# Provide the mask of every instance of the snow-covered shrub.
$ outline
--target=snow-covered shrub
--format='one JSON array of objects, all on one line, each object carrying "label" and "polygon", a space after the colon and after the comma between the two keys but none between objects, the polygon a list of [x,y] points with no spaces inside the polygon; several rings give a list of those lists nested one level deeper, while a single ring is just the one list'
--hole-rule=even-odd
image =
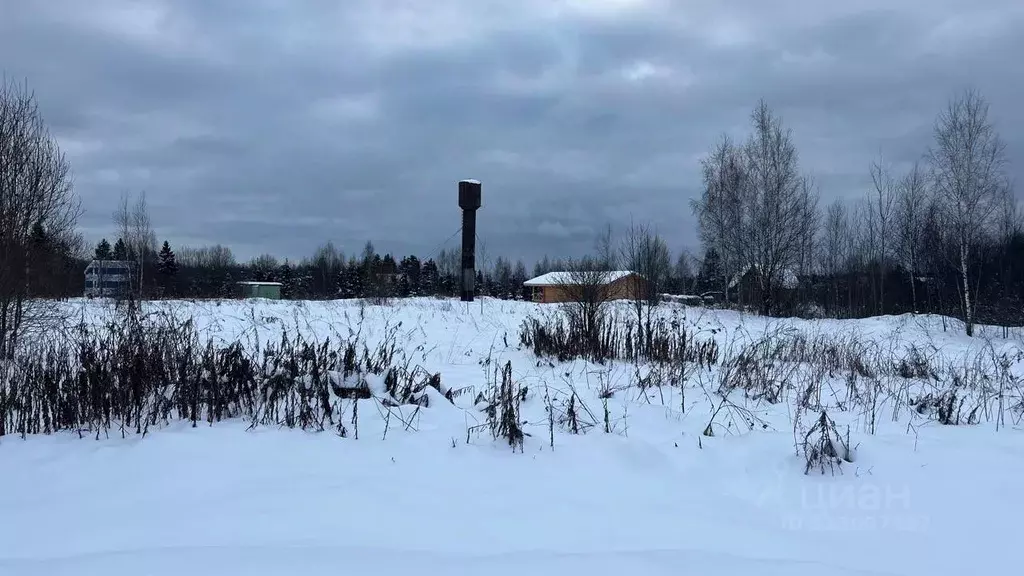
[{"label": "snow-covered shrub", "polygon": [[838,430],[835,423],[823,409],[814,424],[803,436],[802,449],[805,460],[805,474],[809,474],[812,469],[818,468],[823,475],[827,470],[834,474],[844,462],[853,462],[854,456],[848,438],[844,439]]},{"label": "snow-covered shrub", "polygon": [[475,403],[486,414],[486,423],[467,429],[467,435],[485,428],[489,430],[494,439],[503,438],[515,450],[523,451],[525,434],[523,430],[520,412],[522,402],[527,398],[528,388],[515,383],[512,377],[511,362],[507,362],[503,367],[495,370],[495,377],[486,393],[479,393]]}]

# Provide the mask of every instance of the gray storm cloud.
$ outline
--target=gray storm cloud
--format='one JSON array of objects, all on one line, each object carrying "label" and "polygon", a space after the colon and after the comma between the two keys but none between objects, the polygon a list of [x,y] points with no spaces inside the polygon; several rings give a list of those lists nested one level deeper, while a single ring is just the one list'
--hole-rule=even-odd
[{"label": "gray storm cloud", "polygon": [[244,259],[263,251],[298,258],[329,239],[352,253],[370,238],[382,250],[425,255],[459,226],[455,181],[472,176],[485,184],[478,231],[490,254],[529,259],[580,254],[606,222],[621,230],[632,219],[652,223],[676,250],[698,247],[688,200],[700,190],[698,160],[723,132],[743,134],[750,110],[763,96],[794,131],[805,170],[814,175],[824,199],[855,198],[865,190],[868,163],[880,153],[897,164],[914,160],[928,145],[934,116],[954,92],[973,86],[989,98],[1017,175],[1024,175],[1024,78],[1016,62],[1024,51],[1024,7],[1015,1],[871,1],[832,6],[808,1],[676,2],[665,0],[382,1],[185,1],[96,2],[0,0],[0,70],[29,81],[74,167],[86,212],[81,224],[91,239],[113,235],[110,214],[122,192],[146,190],[159,236],[176,244],[227,243]]}]

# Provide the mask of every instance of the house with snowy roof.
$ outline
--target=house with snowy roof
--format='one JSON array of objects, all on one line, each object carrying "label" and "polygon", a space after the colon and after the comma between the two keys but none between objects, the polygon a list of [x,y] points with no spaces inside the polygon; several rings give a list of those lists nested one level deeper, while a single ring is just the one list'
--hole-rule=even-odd
[{"label": "house with snowy roof", "polygon": [[646,279],[631,271],[584,272],[552,271],[524,282],[524,286],[530,290],[532,301],[540,303],[550,303],[569,302],[574,300],[574,294],[579,294],[583,283],[593,282],[601,286],[605,292],[603,295],[606,300],[631,299],[645,296],[648,286]]},{"label": "house with snowy roof", "polygon": [[[764,296],[759,277],[760,273],[756,265],[751,265],[731,278],[728,286],[730,299],[743,304],[750,304],[763,302]],[[788,267],[781,270],[772,291],[772,298],[786,300],[800,287],[800,278],[794,268]]]}]

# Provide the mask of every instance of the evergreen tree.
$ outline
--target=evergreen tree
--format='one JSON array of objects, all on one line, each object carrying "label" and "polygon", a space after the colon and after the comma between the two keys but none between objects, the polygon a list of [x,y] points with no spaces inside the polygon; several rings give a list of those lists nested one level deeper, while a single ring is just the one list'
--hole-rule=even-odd
[{"label": "evergreen tree", "polygon": [[338,296],[343,299],[350,299],[358,297],[353,278],[353,270],[356,270],[352,264],[342,264],[339,269],[337,282],[338,286]]},{"label": "evergreen tree", "polygon": [[236,296],[238,288],[233,279],[232,275],[229,271],[224,274],[223,280],[220,285],[217,295],[223,298],[231,298]]},{"label": "evergreen tree", "polygon": [[296,299],[310,299],[313,293],[314,277],[314,267],[308,264],[304,264],[294,268],[293,283],[293,293],[292,297]]},{"label": "evergreen tree", "polygon": [[287,258],[278,270],[278,281],[282,284],[281,291],[282,298],[286,299],[290,299],[295,296],[296,288],[294,271]]},{"label": "evergreen tree", "polygon": [[420,281],[420,294],[426,296],[436,296],[439,292],[439,273],[437,265],[433,259],[429,259],[422,265]]},{"label": "evergreen tree", "polygon": [[[370,265],[365,263],[365,261],[358,261],[353,257],[350,261],[347,268],[348,274],[348,290],[350,294],[349,298],[360,298],[364,296],[364,289],[366,273]],[[372,263],[372,255],[369,263]]]},{"label": "evergreen tree", "polygon": [[264,254],[254,259],[250,264],[253,280],[260,282],[267,282],[278,281],[277,278],[280,267],[277,260],[274,256],[268,254]]},{"label": "evergreen tree", "polygon": [[107,240],[104,237],[96,246],[94,254],[94,259],[99,260],[110,260],[112,256],[112,251],[111,246]]},{"label": "evergreen tree", "polygon": [[175,296],[174,281],[178,272],[178,267],[176,261],[176,256],[169,246],[169,242],[164,241],[157,258],[157,269],[160,286],[165,296]]},{"label": "evergreen tree", "polygon": [[404,274],[400,274],[398,279],[397,286],[397,292],[398,296],[404,298],[412,296],[412,288],[408,276]]},{"label": "evergreen tree", "polygon": [[720,257],[718,253],[713,247],[707,250],[698,275],[698,287],[701,292],[719,290],[723,287],[725,279],[722,271]]},{"label": "evergreen tree", "polygon": [[492,289],[492,295],[498,298],[505,299],[513,299],[513,270],[512,265],[508,260],[503,257],[498,257],[495,263],[491,281]]},{"label": "evergreen tree", "polygon": [[386,254],[383,258],[380,263],[380,272],[385,275],[389,276],[398,273],[398,267],[394,259],[391,254]]},{"label": "evergreen tree", "polygon": [[526,266],[521,259],[516,264],[512,276],[512,298],[517,300],[522,299],[529,299],[524,284],[528,279]]},{"label": "evergreen tree", "polygon": [[112,256],[113,260],[123,261],[128,260],[128,252],[126,242],[120,237],[115,244],[112,252]]},{"label": "evergreen tree", "polygon": [[422,267],[419,259],[415,255],[404,257],[399,265],[399,272],[401,276],[399,283],[399,293],[403,296],[417,296],[421,295],[421,286]]},{"label": "evergreen tree", "polygon": [[361,286],[360,297],[369,298],[384,298],[388,296],[388,288],[384,271],[385,270],[384,261],[380,255],[375,253],[365,267],[365,271]]}]

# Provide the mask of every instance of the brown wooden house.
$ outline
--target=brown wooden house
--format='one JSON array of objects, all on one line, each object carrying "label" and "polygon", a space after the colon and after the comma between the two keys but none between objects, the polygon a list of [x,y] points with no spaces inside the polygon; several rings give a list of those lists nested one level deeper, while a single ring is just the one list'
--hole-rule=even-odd
[{"label": "brown wooden house", "polygon": [[[557,271],[542,275],[524,282],[524,286],[530,290],[533,302],[542,303],[556,303],[573,301],[572,294],[577,291],[572,289],[573,274],[569,272]],[[605,275],[603,283],[606,299],[610,300],[627,299],[634,299],[638,297],[646,297],[646,293],[649,288],[647,281],[641,276],[631,271],[610,271]]]}]

